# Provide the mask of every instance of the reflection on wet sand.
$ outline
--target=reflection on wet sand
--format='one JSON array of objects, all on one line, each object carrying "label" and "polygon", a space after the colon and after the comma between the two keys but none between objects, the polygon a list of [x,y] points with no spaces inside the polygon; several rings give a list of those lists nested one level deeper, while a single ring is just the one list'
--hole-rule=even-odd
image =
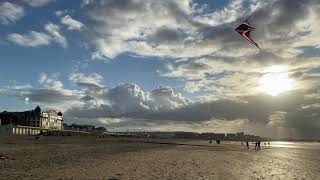
[{"label": "reflection on wet sand", "polygon": [[[260,151],[254,151],[254,145],[250,144],[249,150],[245,145],[228,143],[224,144],[209,143],[204,141],[170,140],[163,140],[124,138],[114,138],[96,139],[92,137],[74,138],[49,137],[41,141],[21,139],[7,139],[0,147],[0,153],[6,156],[8,159],[0,161],[0,177],[6,177],[6,179],[59,179],[63,178],[70,179],[108,179],[112,178],[117,179],[318,179],[320,176],[320,149],[294,148],[297,144],[281,142],[271,142],[271,146],[262,146]],[[279,147],[283,145],[291,147]]]}]

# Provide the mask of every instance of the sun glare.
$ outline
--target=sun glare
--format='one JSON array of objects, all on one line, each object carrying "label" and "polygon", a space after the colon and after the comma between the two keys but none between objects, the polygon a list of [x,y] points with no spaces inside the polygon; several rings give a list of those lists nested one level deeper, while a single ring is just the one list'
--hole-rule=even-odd
[{"label": "sun glare", "polygon": [[294,86],[294,80],[290,79],[288,76],[287,67],[283,66],[272,66],[265,70],[266,74],[261,77],[259,81],[258,91],[274,96],[276,96],[279,94],[289,90],[292,90]]},{"label": "sun glare", "polygon": [[273,65],[275,66],[268,67],[265,71],[265,72],[274,73],[278,73],[287,72],[288,68],[287,66],[277,65]]}]

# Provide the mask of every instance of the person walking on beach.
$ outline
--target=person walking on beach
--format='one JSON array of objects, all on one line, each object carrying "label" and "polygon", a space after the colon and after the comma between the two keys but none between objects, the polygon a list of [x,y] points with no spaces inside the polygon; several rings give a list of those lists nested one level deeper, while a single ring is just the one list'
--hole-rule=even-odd
[{"label": "person walking on beach", "polygon": [[258,145],[257,149],[260,150],[260,146],[261,142],[259,141],[258,140]]},{"label": "person walking on beach", "polygon": [[247,140],[246,143],[247,149],[249,149],[249,142]]}]

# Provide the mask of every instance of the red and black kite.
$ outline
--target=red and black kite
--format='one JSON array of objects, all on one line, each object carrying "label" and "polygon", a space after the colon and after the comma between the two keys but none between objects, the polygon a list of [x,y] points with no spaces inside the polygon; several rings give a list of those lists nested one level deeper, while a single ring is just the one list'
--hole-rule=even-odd
[{"label": "red and black kite", "polygon": [[248,41],[258,48],[259,48],[258,44],[252,40],[251,35],[250,36],[251,31],[255,29],[256,28],[253,28],[249,23],[247,19],[245,22],[244,22],[235,29],[236,33],[237,32]]}]

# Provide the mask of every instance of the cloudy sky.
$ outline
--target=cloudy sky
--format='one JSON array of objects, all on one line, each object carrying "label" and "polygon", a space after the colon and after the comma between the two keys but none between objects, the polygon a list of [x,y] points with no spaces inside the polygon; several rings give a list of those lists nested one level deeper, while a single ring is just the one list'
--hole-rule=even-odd
[{"label": "cloudy sky", "polygon": [[[56,109],[61,110],[67,123],[75,123],[101,125],[113,130],[136,130],[171,131],[178,130],[202,132],[231,132],[242,131],[270,137],[320,138],[320,96],[319,92],[320,68],[320,26],[318,22],[320,15],[320,2],[316,0],[189,0],[90,0],[74,1],[52,0],[0,0],[0,7],[0,111],[18,111],[32,109],[39,105],[44,109]],[[241,37],[233,29],[247,18],[256,29],[252,32],[252,36],[262,49],[256,48]]]}]

